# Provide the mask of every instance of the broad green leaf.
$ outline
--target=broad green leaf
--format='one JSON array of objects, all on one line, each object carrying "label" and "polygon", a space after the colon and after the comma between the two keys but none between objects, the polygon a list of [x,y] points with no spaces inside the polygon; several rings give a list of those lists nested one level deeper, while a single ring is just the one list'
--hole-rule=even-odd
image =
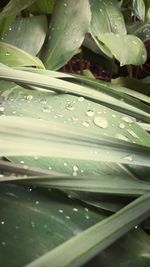
[{"label": "broad green leaf", "polygon": [[0,62],[9,66],[17,67],[22,66],[35,66],[39,68],[44,68],[44,66],[42,62],[41,62],[39,58],[33,56],[23,50],[18,48],[15,46],[8,44],[9,43],[0,42]]},{"label": "broad green leaf", "polygon": [[116,0],[110,1],[112,0],[101,0],[103,1],[95,0],[90,0],[91,6],[91,12],[92,16],[91,21],[90,32],[95,41],[98,46],[107,56],[112,57],[112,54],[109,48],[103,44],[97,41],[97,37],[101,34],[108,33],[112,32],[116,34],[126,34],[126,29],[124,19],[120,9],[119,8]]},{"label": "broad green leaf", "polygon": [[145,20],[145,1],[143,0],[132,0],[133,8],[133,12],[135,16],[136,16],[143,21]]},{"label": "broad green leaf", "polygon": [[97,212],[93,211],[86,205],[79,202],[80,201],[72,200],[60,192],[45,190],[37,190],[29,186],[25,187],[18,186],[14,184],[0,184],[0,253],[1,265],[7,267],[18,267],[23,266],[56,247],[79,233],[105,218],[105,216]]},{"label": "broad green leaf", "polygon": [[[100,103],[110,107],[114,110],[121,110],[123,113],[128,114],[146,122],[149,122],[150,120],[149,108],[138,101],[125,96],[126,95],[116,92],[111,92],[109,84],[105,84],[101,85],[94,80],[82,76],[77,78],[72,76],[72,79],[79,80],[91,86],[76,85],[74,82],[73,87],[71,82],[64,81],[51,77],[50,72],[44,71],[43,75],[35,73],[28,73],[25,71],[16,70],[6,67],[3,64],[1,67],[0,77],[6,80],[18,82],[24,84],[31,86],[37,87],[33,89],[39,90],[37,89],[41,90],[48,89],[60,93],[66,93],[78,96],[81,96],[91,100],[94,102]],[[61,73],[60,76],[64,76]]]},{"label": "broad green leaf", "polygon": [[85,34],[88,30],[90,25],[90,20],[91,16],[89,2],[86,0],[78,0],[75,5],[74,0],[67,0],[63,1],[56,1],[56,2],[52,16],[51,24],[50,25],[49,34],[46,47],[43,51],[44,57],[43,55],[45,66],[49,69],[58,69],[64,65],[77,51],[81,45],[84,39]]},{"label": "broad green leaf", "polygon": [[121,11],[116,0],[104,0],[100,1],[96,0],[90,0],[92,16],[91,25],[91,30],[95,37],[96,36],[105,33],[112,32],[118,34],[126,34],[126,29],[124,19]]},{"label": "broad green leaf", "polygon": [[143,43],[140,39],[135,36],[131,35],[125,35],[110,33],[105,33],[98,36],[98,40],[109,48],[112,53],[117,60],[119,61],[121,66],[129,64],[136,65],[141,65],[145,63],[147,56],[146,50]]},{"label": "broad green leaf", "polygon": [[9,2],[4,8],[0,14],[0,20],[6,17],[12,16],[17,14],[18,13],[22,10],[26,8],[36,1],[36,0],[10,0]]},{"label": "broad green leaf", "polygon": [[81,233],[77,236],[64,243],[53,250],[47,253],[38,259],[25,266],[30,267],[48,267],[50,263],[54,267],[70,267],[81,266],[89,260],[99,252],[103,250],[127,232],[134,226],[150,216],[150,193],[143,196],[132,202],[120,211],[99,223],[98,223],[86,230]]},{"label": "broad green leaf", "polygon": [[31,5],[28,9],[31,13],[36,14],[50,14],[52,13],[55,2],[55,0],[37,0],[36,2]]},{"label": "broad green leaf", "polygon": [[6,176],[0,177],[0,182],[3,181],[20,181],[23,183],[32,184],[37,186],[37,185],[42,187],[53,188],[59,189],[65,191],[69,190],[70,191],[80,191],[100,193],[104,194],[121,195],[133,196],[133,197],[142,195],[148,193],[150,193],[150,183],[148,183],[140,181],[125,179],[121,177],[117,177],[117,175],[111,175],[111,177],[107,175],[100,175],[96,177],[95,178],[90,176],[88,177],[86,176],[82,177],[76,176],[78,177],[64,177],[54,176],[54,174],[45,176],[45,173],[43,177],[43,175],[29,177],[17,176]]},{"label": "broad green leaf", "polygon": [[35,16],[23,18],[16,18],[16,20],[12,23],[10,28],[9,29],[2,38],[3,42],[5,42],[15,46],[33,55],[37,55],[41,48],[44,42],[48,28],[46,16],[42,15],[44,16]]},{"label": "broad green leaf", "polygon": [[[109,137],[109,138],[104,135],[100,136],[92,131],[88,130],[88,131],[83,130],[79,132],[75,131],[75,127],[71,127],[62,123],[55,123],[52,121],[49,122],[45,121],[41,121],[39,126],[39,120],[37,119],[14,117],[12,123],[12,116],[2,117],[1,115],[0,120],[2,129],[0,131],[1,140],[2,140],[0,155],[3,156],[19,155],[26,156],[41,156],[45,157],[49,156],[53,158],[65,158],[103,162],[114,162],[128,164],[133,165],[131,164],[150,167],[149,156],[150,147],[135,144]],[[111,145],[111,151],[109,150]]]},{"label": "broad green leaf", "polygon": [[3,40],[3,36],[5,32],[9,29],[9,27],[15,18],[15,16],[10,16],[1,20],[0,21],[0,36],[1,40]]}]

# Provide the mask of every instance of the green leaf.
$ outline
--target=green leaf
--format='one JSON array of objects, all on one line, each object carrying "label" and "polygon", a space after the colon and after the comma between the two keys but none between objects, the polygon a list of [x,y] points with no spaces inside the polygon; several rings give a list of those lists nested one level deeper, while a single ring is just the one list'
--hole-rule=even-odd
[{"label": "green leaf", "polygon": [[96,177],[95,178],[90,176],[88,178],[87,176],[81,177],[80,176],[74,177],[64,177],[54,176],[54,174],[45,176],[47,175],[44,174],[44,175],[28,177],[18,176],[6,176],[0,177],[0,182],[3,181],[22,181],[20,182],[36,185],[43,187],[61,189],[59,190],[68,191],[66,190],[73,191],[94,192],[96,193],[121,195],[134,196],[139,196],[148,193],[150,193],[150,183],[148,183],[140,181],[125,179],[116,175],[111,175],[111,177],[107,175],[100,175]]},{"label": "green leaf", "polygon": [[43,52],[44,54],[44,60],[45,66],[49,69],[58,69],[64,65],[77,51],[81,45],[84,39],[85,34],[88,30],[90,23],[90,18],[91,18],[89,2],[86,0],[78,0],[75,5],[73,0],[67,0],[65,1],[57,1],[55,5],[50,26],[49,35],[47,42],[47,46]]},{"label": "green leaf", "polygon": [[[149,236],[147,235],[142,231],[137,229],[138,228],[140,227],[136,226],[136,231],[131,231],[123,238],[122,238],[103,252],[101,253],[87,264],[86,267],[98,267],[96,266],[109,267],[123,266],[134,267],[148,267],[150,263],[149,250],[150,252],[150,243]],[[99,265],[96,264],[96,258],[99,262]]]},{"label": "green leaf", "polygon": [[100,36],[100,34],[108,33],[112,32],[116,34],[126,34],[126,29],[124,19],[120,9],[119,8],[116,0],[110,1],[112,0],[101,0],[103,1],[95,0],[90,0],[91,6],[91,12],[92,16],[91,21],[90,31],[95,41],[98,46],[107,56],[112,57],[112,54],[109,48],[109,47],[106,46],[97,41],[97,36]]},{"label": "green leaf", "polygon": [[20,49],[15,46],[8,44],[9,43],[0,42],[0,62],[9,66],[14,66],[12,67],[21,66],[35,66],[39,68],[44,68],[44,66],[40,59],[29,54],[23,50]]},{"label": "green leaf", "polygon": [[3,35],[9,28],[9,27],[15,18],[15,16],[10,16],[1,20],[0,21],[0,37],[2,41],[3,39]]},{"label": "green leaf", "polygon": [[31,13],[36,14],[50,14],[52,13],[55,2],[55,0],[37,0],[36,2],[31,5],[28,9]]},{"label": "green leaf", "polygon": [[[47,190],[37,190],[31,187],[32,186],[24,187],[18,186],[14,184],[0,184],[0,254],[1,264],[6,267],[17,267],[24,266],[35,259],[64,242],[105,218],[105,216],[89,208],[88,206],[77,201],[69,198],[60,192]],[[9,250],[9,258],[7,253]]]},{"label": "green leaf", "polygon": [[[109,107],[114,110],[121,110],[123,113],[128,114],[146,122],[149,122],[150,120],[149,108],[145,105],[128,97],[128,99],[124,94],[117,92],[113,92],[111,89],[110,84],[100,83],[96,81],[83,76],[76,77],[66,74],[58,74],[57,72],[57,77],[68,77],[72,80],[78,80],[88,85],[89,86],[78,85],[74,83],[73,87],[71,82],[64,81],[54,78],[56,74],[44,70],[41,74],[33,73],[28,73],[25,71],[11,69],[2,65],[1,68],[0,77],[7,80],[14,81],[24,84],[32,86],[36,86],[36,91],[39,86],[39,90],[46,89],[53,90],[59,93],[66,93],[78,96],[82,96],[95,102],[103,104]],[[35,72],[37,70],[32,70]]]},{"label": "green leaf", "polygon": [[48,26],[46,16],[42,15],[44,16],[35,16],[23,18],[16,18],[16,20],[12,23],[10,28],[9,29],[2,38],[3,42],[5,42],[15,46],[33,55],[37,55],[41,48],[44,42],[46,35]]},{"label": "green leaf", "polygon": [[145,20],[145,1],[143,0],[132,0],[133,10],[134,15],[136,16],[143,21]]},{"label": "green leaf", "polygon": [[[120,211],[99,223],[91,227],[75,237],[54,249],[54,250],[47,253],[38,259],[25,266],[30,267],[48,267],[50,263],[54,267],[66,267],[64,266],[71,267],[80,266],[85,263],[99,252],[103,250],[116,240],[122,236],[127,232],[134,226],[150,216],[150,193],[143,196],[132,202],[124,208],[120,210]],[[70,251],[70,253],[67,252]]]},{"label": "green leaf", "polygon": [[97,36],[99,41],[109,48],[112,53],[117,60],[119,61],[121,66],[129,64],[136,65],[141,65],[145,63],[147,56],[146,50],[143,43],[140,39],[135,36],[131,35],[125,35],[110,33],[107,33]]},{"label": "green leaf", "polygon": [[[40,156],[49,156],[55,158],[65,158],[103,162],[114,162],[128,164],[132,165],[133,164],[141,166],[150,166],[149,155],[150,148],[140,145],[131,144],[131,143],[113,138],[102,136],[97,137],[99,135],[90,130],[86,131],[83,129],[79,132],[75,132],[75,128],[68,125],[64,125],[63,123],[58,123],[43,121],[40,122],[40,127],[38,119],[13,117],[13,123],[12,120],[12,116],[2,117],[1,115],[0,120],[2,128],[0,131],[1,140],[2,140],[0,155],[3,156],[15,155]],[[111,145],[111,151],[109,150]]]},{"label": "green leaf", "polygon": [[10,0],[9,2],[4,8],[0,14],[0,20],[7,17],[16,15],[18,13],[29,6],[37,0],[21,0],[23,1],[17,0]]}]

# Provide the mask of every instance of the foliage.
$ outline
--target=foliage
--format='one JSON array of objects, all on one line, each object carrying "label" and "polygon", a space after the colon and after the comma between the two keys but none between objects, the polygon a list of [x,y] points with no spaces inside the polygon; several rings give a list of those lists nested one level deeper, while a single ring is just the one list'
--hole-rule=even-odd
[{"label": "foliage", "polygon": [[[10,0],[1,2],[0,25],[1,40],[0,45],[0,162],[0,248],[1,267],[18,267],[22,266],[39,267],[100,266],[104,267],[123,266],[148,267],[150,263],[149,219],[150,213],[150,140],[149,136],[150,126],[149,98],[150,84],[148,75],[144,80],[133,79],[134,70],[138,70],[146,61],[147,55],[145,44],[150,38],[150,8],[149,1],[79,0],[75,4],[74,0],[59,1],[55,0],[27,1]],[[107,66],[113,79],[109,82],[94,79],[95,73],[86,68],[82,65],[83,59],[89,60],[102,67]],[[64,73],[65,63],[71,67],[71,60],[74,55],[80,60],[80,67],[77,73]],[[130,77],[120,77],[123,64],[127,69]]]}]

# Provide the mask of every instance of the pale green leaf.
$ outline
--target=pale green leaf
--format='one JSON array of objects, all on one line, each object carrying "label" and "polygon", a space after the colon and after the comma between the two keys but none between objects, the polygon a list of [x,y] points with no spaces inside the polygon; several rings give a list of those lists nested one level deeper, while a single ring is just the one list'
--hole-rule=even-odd
[{"label": "pale green leaf", "polygon": [[39,68],[44,68],[44,66],[42,62],[41,62],[39,58],[33,56],[23,50],[18,48],[15,46],[8,44],[9,43],[0,42],[0,62],[9,66],[17,67],[22,66],[35,66]]},{"label": "pale green leaf", "polygon": [[105,33],[98,36],[97,36],[99,41],[108,47],[114,56],[120,63],[121,66],[126,65],[132,64],[133,65],[140,65],[144,64],[147,58],[147,55],[146,50],[143,43],[140,39],[135,36],[131,35],[125,35],[110,33]]}]

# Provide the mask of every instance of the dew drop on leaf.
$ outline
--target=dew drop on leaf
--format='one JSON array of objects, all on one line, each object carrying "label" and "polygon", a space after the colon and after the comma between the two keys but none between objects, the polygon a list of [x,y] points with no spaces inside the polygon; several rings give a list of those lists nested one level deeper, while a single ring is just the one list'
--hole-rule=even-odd
[{"label": "dew drop on leaf", "polygon": [[2,105],[0,108],[0,112],[3,112],[5,109]]},{"label": "dew drop on leaf", "polygon": [[79,210],[77,208],[73,208],[73,211],[77,212]]},{"label": "dew drop on leaf", "polygon": [[104,118],[100,116],[96,116],[94,119],[94,121],[95,125],[99,126],[101,128],[107,128],[108,126],[108,121]]},{"label": "dew drop on leaf", "polygon": [[69,104],[66,106],[66,109],[70,111],[74,110],[75,107],[73,105]]},{"label": "dew drop on leaf", "polygon": [[86,113],[87,116],[90,117],[94,116],[94,111],[92,110],[88,110]]},{"label": "dew drop on leaf", "polygon": [[78,166],[76,165],[73,166],[73,171],[75,171],[75,172],[79,170]]},{"label": "dew drop on leaf", "polygon": [[127,116],[123,116],[121,119],[124,121],[128,123],[132,123],[133,121],[133,119],[131,117]]},{"label": "dew drop on leaf", "polygon": [[123,158],[128,161],[132,161],[133,159],[131,155],[127,155],[127,156]]},{"label": "dew drop on leaf", "polygon": [[125,126],[122,122],[121,124],[120,122],[119,127],[121,129],[125,128]]},{"label": "dew drop on leaf", "polygon": [[81,124],[85,127],[89,127],[89,122],[85,121]]},{"label": "dew drop on leaf", "polygon": [[133,131],[129,129],[127,130],[132,137],[138,138],[137,134]]},{"label": "dew drop on leaf", "polygon": [[125,136],[121,134],[120,135],[119,133],[115,135],[115,137],[121,140],[128,141],[130,140]]},{"label": "dew drop on leaf", "polygon": [[79,97],[78,100],[79,102],[83,102],[84,101],[84,97]]},{"label": "dew drop on leaf", "polygon": [[63,213],[63,210],[61,209],[59,209],[59,213]]}]

